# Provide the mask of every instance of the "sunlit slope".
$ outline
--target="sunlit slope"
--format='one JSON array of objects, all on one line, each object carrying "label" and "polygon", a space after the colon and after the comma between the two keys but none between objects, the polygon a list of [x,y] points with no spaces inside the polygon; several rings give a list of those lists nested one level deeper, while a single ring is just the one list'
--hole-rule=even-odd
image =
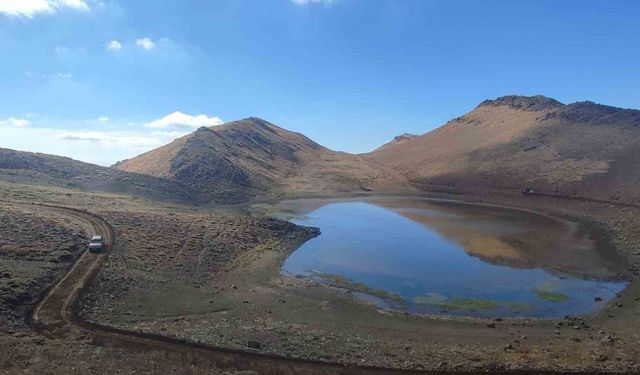
[{"label": "sunlit slope", "polygon": [[606,106],[589,102],[582,102],[565,105],[555,100],[541,96],[528,97],[508,96],[484,102],[470,112],[424,135],[362,155],[367,158],[398,170],[414,182],[437,185],[450,185],[481,188],[492,187],[519,189],[526,186],[549,192],[584,195],[604,199],[640,200],[640,111]]},{"label": "sunlit slope", "polygon": [[0,148],[0,180],[18,183],[63,187],[88,191],[95,191],[122,194],[152,199],[190,203],[197,199],[194,190],[178,182],[152,176],[144,175],[117,170],[75,160],[66,157],[44,154],[18,151]]},{"label": "sunlit slope", "polygon": [[119,170],[146,174],[178,181],[195,189],[207,200],[215,202],[225,202],[242,201],[261,194],[328,194],[346,192],[381,191],[395,191],[412,189],[404,176],[375,162],[351,154],[329,150],[298,133],[288,131],[259,118],[247,118],[211,128],[204,127],[167,145],[114,165]]}]

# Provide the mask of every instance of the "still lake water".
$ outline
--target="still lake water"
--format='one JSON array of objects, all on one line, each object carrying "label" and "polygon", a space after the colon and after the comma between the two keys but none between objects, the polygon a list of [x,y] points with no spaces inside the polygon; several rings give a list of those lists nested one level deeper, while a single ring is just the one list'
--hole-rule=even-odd
[{"label": "still lake water", "polygon": [[596,310],[626,287],[626,283],[616,277],[625,265],[611,250],[604,250],[585,227],[579,224],[531,212],[504,208],[411,198],[371,198],[356,200],[301,200],[281,202],[278,207],[291,215],[289,219],[297,224],[321,228],[321,235],[306,242],[284,261],[283,272],[290,275],[311,278],[373,302],[382,308],[400,310],[415,314],[442,314],[466,316],[550,318],[584,314]]}]

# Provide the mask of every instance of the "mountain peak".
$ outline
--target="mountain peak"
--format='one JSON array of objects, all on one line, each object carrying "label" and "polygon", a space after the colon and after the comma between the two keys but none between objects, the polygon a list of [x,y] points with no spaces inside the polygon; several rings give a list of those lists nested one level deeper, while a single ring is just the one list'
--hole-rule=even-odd
[{"label": "mountain peak", "polygon": [[405,133],[394,137],[394,139],[381,146],[375,150],[372,152],[374,152],[390,148],[391,147],[408,141],[418,137],[418,135],[413,134],[409,133]]},{"label": "mountain peak", "polygon": [[625,124],[633,126],[640,126],[640,110],[622,108],[600,104],[590,101],[583,101],[567,105],[560,111],[547,114],[546,119],[557,118],[565,121],[594,123],[605,124]]},{"label": "mountain peak", "polygon": [[515,109],[526,111],[540,111],[559,108],[565,105],[564,104],[552,98],[546,97],[542,95],[529,96],[510,95],[499,97],[493,100],[485,100],[477,107],[487,107],[508,106]]},{"label": "mountain peak", "polygon": [[332,151],[314,142],[302,134],[290,131],[257,117],[251,117],[207,128],[199,128],[189,136],[183,137],[161,147],[118,164],[117,169],[125,171],[153,175],[183,184],[197,192],[200,200],[204,202],[222,202],[233,203],[247,200],[258,195],[303,191],[321,191],[325,192],[344,191],[393,190],[398,187],[405,191],[405,179],[399,173],[350,154]]}]

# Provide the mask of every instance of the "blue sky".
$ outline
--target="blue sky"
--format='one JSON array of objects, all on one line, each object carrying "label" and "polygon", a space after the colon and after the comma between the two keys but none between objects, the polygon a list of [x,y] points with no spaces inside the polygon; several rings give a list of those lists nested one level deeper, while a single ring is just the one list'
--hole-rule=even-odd
[{"label": "blue sky", "polygon": [[471,0],[220,0],[216,1],[108,0],[0,0],[0,130],[0,147],[59,154],[104,165],[139,154],[199,127],[256,115],[288,129],[299,131],[331,149],[365,153],[403,132],[424,133],[471,109],[484,99],[510,94],[544,94],[565,102],[584,100],[640,109],[640,1]]}]

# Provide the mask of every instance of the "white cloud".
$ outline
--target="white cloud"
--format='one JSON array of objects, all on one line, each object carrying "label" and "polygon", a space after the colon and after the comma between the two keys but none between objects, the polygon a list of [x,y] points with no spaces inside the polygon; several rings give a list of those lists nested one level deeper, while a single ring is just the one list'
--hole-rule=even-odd
[{"label": "white cloud", "polygon": [[170,142],[177,137],[185,134],[177,133],[158,134],[147,131],[92,131],[77,131],[65,129],[26,127],[0,126],[0,147],[33,152],[39,152],[70,157],[74,159],[106,166],[111,165],[119,160],[130,158],[153,149]]},{"label": "white cloud", "polygon": [[204,126],[210,127],[222,124],[224,122],[218,117],[212,117],[202,114],[193,116],[177,111],[158,119],[147,123],[146,126],[150,128],[165,129],[170,127],[179,128],[198,128]]},{"label": "white cloud", "polygon": [[24,17],[31,18],[38,14],[51,14],[56,12],[60,9],[67,8],[82,11],[87,11],[91,9],[85,0],[0,0],[0,13],[13,17]]},{"label": "white cloud", "polygon": [[90,131],[59,131],[56,136],[56,138],[61,140],[76,141],[99,142],[106,146],[127,146],[136,147],[143,146],[155,147],[163,144],[163,141],[157,138],[150,137],[146,134],[131,132],[112,132]]},{"label": "white cloud", "polygon": [[140,48],[147,50],[153,49],[155,47],[155,43],[150,39],[148,37],[144,37],[136,40],[136,45]]},{"label": "white cloud", "polygon": [[292,1],[294,4],[302,6],[312,4],[329,4],[333,3],[338,0],[289,0]]},{"label": "white cloud", "polygon": [[109,121],[111,119],[107,116],[101,116],[97,118],[97,121],[101,123],[105,123]]},{"label": "white cloud", "polygon": [[115,40],[110,40],[106,45],[106,50],[114,51],[119,50],[122,48],[122,44],[119,41]]},{"label": "white cloud", "polygon": [[53,78],[62,79],[69,79],[73,78],[73,77],[72,73],[68,72],[64,72],[46,73],[30,71],[26,71],[25,74],[27,78],[37,80],[45,80]]},{"label": "white cloud", "polygon": [[9,117],[9,118],[2,120],[0,120],[0,126],[6,126],[19,127],[21,128],[30,125],[30,121],[25,119],[17,118],[13,117]]},{"label": "white cloud", "polygon": [[[143,125],[131,123],[119,123],[113,119],[108,120],[111,126],[107,127],[100,127],[98,123],[104,116],[97,118],[93,128],[79,130],[61,127],[41,127],[30,125],[29,121],[22,118],[11,117],[0,121],[0,146],[12,149],[66,156],[74,159],[105,166],[111,165],[119,160],[128,159],[168,143],[175,139],[190,133],[199,126],[211,126],[223,123],[218,117],[212,117],[205,115],[191,116],[178,111],[159,119]],[[60,124],[58,120],[44,119],[37,122],[54,122]]]},{"label": "white cloud", "polygon": [[51,2],[58,3],[62,6],[65,6],[79,10],[86,11],[90,9],[86,1],[84,0],[60,0],[56,1]]}]

